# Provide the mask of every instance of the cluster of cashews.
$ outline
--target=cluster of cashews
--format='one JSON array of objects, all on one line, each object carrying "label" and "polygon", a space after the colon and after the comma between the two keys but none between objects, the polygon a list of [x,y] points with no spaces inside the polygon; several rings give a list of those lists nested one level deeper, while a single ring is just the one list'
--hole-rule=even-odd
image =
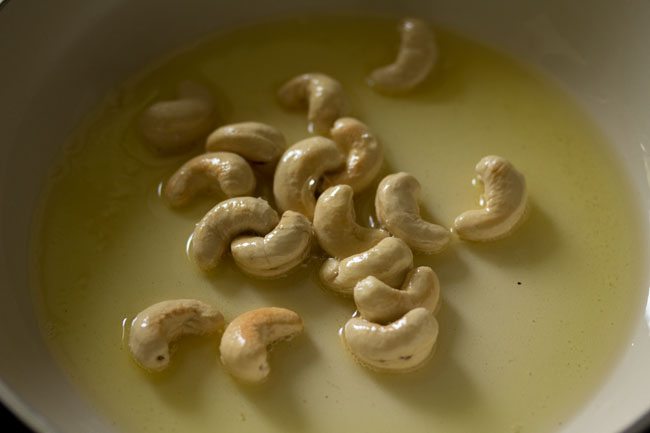
[{"label": "cluster of cashews", "polygon": [[[386,231],[361,227],[354,220],[351,189],[344,186],[330,187],[318,200],[314,225],[317,238],[334,257],[327,259],[320,269],[320,280],[326,288],[342,295],[353,296],[360,316],[351,318],[343,328],[341,335],[346,348],[361,365],[377,370],[393,372],[405,372],[414,370],[423,365],[433,352],[438,334],[438,324],[433,314],[439,309],[440,292],[438,279],[432,269],[427,267],[413,268],[413,254],[408,244],[398,237],[389,236]],[[335,242],[349,236],[344,248]],[[328,224],[327,214],[332,214],[333,220]]]},{"label": "cluster of cashews", "polygon": [[355,193],[365,190],[377,176],[383,162],[383,150],[379,142],[362,122],[353,118],[341,118],[335,121],[330,131],[331,138],[316,136],[305,139],[288,148],[279,161],[274,175],[273,190],[276,204],[281,211],[292,210],[302,213],[313,220],[316,201],[316,194],[319,186],[344,184],[350,186]]},{"label": "cluster of cashews", "polygon": [[[308,256],[311,246],[312,232],[310,220],[294,212],[285,212],[280,220],[277,213],[265,200],[252,197],[256,184],[256,177],[252,166],[265,169],[274,168],[285,147],[284,135],[274,127],[256,122],[244,122],[219,127],[207,137],[205,147],[207,152],[191,159],[182,165],[165,184],[162,193],[172,207],[185,206],[200,194],[220,194],[226,197],[206,214],[196,226],[192,238],[190,251],[194,260],[200,268],[207,271],[216,267],[224,254],[231,249],[236,264],[249,274],[260,277],[277,277],[283,275],[300,264]],[[265,237],[250,237],[251,232]]]},{"label": "cluster of cashews", "polygon": [[[191,81],[179,83],[176,99],[159,101],[146,108],[141,115],[139,125],[142,136],[160,153],[176,153],[186,149],[213,129],[217,117],[215,100],[207,86]],[[434,35],[429,25],[419,19],[407,18],[400,23],[399,29],[401,41],[395,61],[388,65],[375,69],[368,78],[370,85],[382,91],[391,93],[407,91],[418,85],[427,77],[437,61],[438,51]],[[295,77],[284,84],[278,91],[278,100],[283,106],[294,109],[308,107],[309,132],[326,135],[336,120],[342,117],[346,109],[346,102],[341,84],[330,76],[320,73],[306,73]],[[235,139],[230,128],[218,129],[208,140],[208,151],[221,150],[235,152],[248,159],[247,155],[237,151],[243,147],[253,150],[252,161],[259,157],[267,163],[277,157],[279,148],[274,144],[281,139],[274,131],[248,121],[240,126],[251,129],[250,135],[234,131]],[[260,145],[266,149],[259,149],[247,144],[251,137],[259,142],[261,138],[269,141]],[[225,148],[217,143],[225,138]],[[242,147],[241,138],[245,143]]]},{"label": "cluster of cashews", "polygon": [[438,324],[435,315],[440,308],[440,288],[437,276],[431,268],[423,266],[412,270],[408,274],[401,289],[396,289],[374,276],[369,276],[359,281],[354,288],[354,299],[360,317],[354,317],[345,324],[342,334],[343,341],[350,352],[360,364],[375,370],[395,372],[409,372],[422,366],[433,354],[438,336]]},{"label": "cluster of cashews", "polygon": [[[440,293],[438,278],[430,267],[413,268],[413,256],[411,250],[403,240],[395,237],[386,237],[369,249],[341,260],[330,258],[321,266],[320,279],[326,287],[340,294],[353,296],[360,316],[351,318],[343,328],[341,335],[346,348],[360,364],[372,369],[393,372],[405,372],[414,370],[423,365],[433,352],[438,334],[438,324],[433,314],[439,309]],[[401,284],[403,289],[394,289]]]},{"label": "cluster of cashews", "polygon": [[176,342],[183,336],[192,335],[211,335],[223,330],[220,345],[220,356],[222,364],[232,376],[245,382],[256,383],[262,382],[269,376],[268,352],[270,346],[279,341],[290,339],[303,331],[303,322],[298,314],[288,309],[273,307],[262,308],[246,312],[240,315],[224,328],[225,322],[223,315],[214,307],[202,301],[191,299],[177,299],[159,302],[148,307],[139,313],[132,322],[129,332],[128,346],[133,359],[146,370],[157,372],[167,368]]},{"label": "cluster of cashews", "polygon": [[285,147],[285,140],[283,134],[272,126],[256,122],[244,122],[224,126],[215,130],[207,137],[205,147],[206,153],[191,159],[182,165],[167,182],[163,191],[165,197],[172,206],[182,206],[187,204],[196,196],[202,193],[220,193],[226,197],[234,197],[251,195],[255,189],[256,179],[252,167],[274,166]]},{"label": "cluster of cashews", "polygon": [[[347,349],[361,365],[375,370],[393,372],[408,372],[421,367],[435,351],[439,328],[435,315],[440,307],[440,288],[438,279],[432,268],[420,267],[414,269],[411,249],[429,254],[441,252],[450,242],[451,232],[442,226],[426,221],[421,217],[418,202],[421,184],[411,174],[397,173],[386,176],[379,184],[375,198],[376,213],[382,229],[361,227],[355,220],[352,187],[345,185],[330,187],[317,200],[314,215],[314,230],[320,245],[332,258],[327,259],[320,269],[320,279],[325,287],[339,294],[353,296],[359,316],[349,319],[340,333]],[[455,219],[454,230],[462,239],[478,241],[497,239],[509,233],[521,222],[526,209],[526,189],[524,177],[503,157],[487,156],[477,164],[476,171],[485,188],[483,209],[467,211]]]},{"label": "cluster of cashews", "polygon": [[[286,151],[283,135],[273,127],[255,122],[248,122],[224,126],[215,130],[206,139],[206,152],[185,162],[164,185],[163,195],[172,207],[187,206],[197,195],[219,193],[227,198],[215,206],[198,222],[192,235],[190,252],[198,267],[207,271],[216,267],[227,250],[231,250],[234,262],[246,272],[258,277],[275,277],[283,275],[301,263],[309,255],[313,234],[311,219],[315,205],[316,183],[324,173],[342,169],[329,182],[347,181],[356,191],[366,188],[379,171],[383,158],[382,148],[362,123],[352,118],[339,118],[343,101],[340,89],[328,94],[327,90],[335,81],[321,74],[310,77],[305,89],[293,92],[313,92],[326,98],[320,105],[311,103],[315,129],[331,126],[332,140],[322,137],[313,137],[297,143]],[[221,313],[209,305],[197,300],[181,299],[160,302],[145,309],[133,320],[129,335],[129,349],[136,362],[146,370],[161,371],[169,365],[173,343],[184,335],[204,335],[216,333],[223,328],[225,322]],[[270,307],[247,312],[233,320],[223,333],[220,346],[221,360],[227,371],[239,379],[250,382],[262,382],[268,375],[267,347],[275,341],[292,337],[303,330],[302,320],[296,313],[286,309]],[[266,200],[249,196],[255,191],[256,179],[250,164],[275,168],[274,194],[276,202],[283,213],[281,218]],[[143,114],[141,123],[145,137],[156,144],[145,120],[157,109],[155,104]],[[197,128],[181,143],[185,147],[205,134],[206,128]],[[333,115],[332,121],[321,122],[323,116]],[[189,125],[191,114],[178,112],[186,117]]]},{"label": "cluster of cashews", "polygon": [[[250,197],[236,197],[222,201],[210,210],[196,225],[190,246],[190,253],[195,263],[204,271],[215,269],[228,249],[232,252],[235,263],[248,273],[254,276],[264,278],[272,278],[284,275],[304,261],[311,249],[313,230],[310,222],[304,215],[291,211],[284,212],[281,219],[265,199]],[[260,236],[250,236],[249,233],[255,233]]]},{"label": "cluster of cashews", "polygon": [[[448,245],[450,234],[448,230],[420,218],[418,203],[419,185],[413,177],[403,173],[385,178],[380,185],[377,195],[377,211],[380,222],[386,230],[361,226],[356,221],[352,194],[361,192],[371,185],[383,164],[383,150],[378,140],[362,122],[352,118],[338,118],[343,108],[340,83],[321,74],[304,74],[291,80],[279,90],[279,100],[289,108],[307,104],[310,128],[325,132],[329,127],[329,137],[316,136],[300,141],[289,148],[280,159],[274,177],[274,197],[279,210],[300,212],[312,219],[315,236],[322,249],[331,256],[321,267],[319,275],[324,286],[340,294],[354,297],[361,316],[350,319],[343,329],[342,336],[346,347],[359,363],[370,368],[386,371],[410,371],[424,364],[433,351],[438,336],[438,325],[434,316],[439,304],[439,282],[433,270],[424,266],[413,271],[413,256],[411,248],[430,253],[438,252]],[[319,188],[323,191],[317,200],[315,195]],[[393,289],[403,284],[402,290]]]},{"label": "cluster of cashews", "polygon": [[[497,239],[510,233],[524,218],[527,202],[525,178],[503,157],[487,156],[476,165],[476,172],[485,189],[481,203],[484,208],[465,212],[456,219],[451,231],[421,218],[419,205],[420,184],[414,176],[401,172],[383,177],[376,190],[375,208],[380,227],[364,227],[356,222],[353,197],[371,186],[383,164],[383,147],[363,122],[345,115],[346,102],[340,82],[322,73],[306,73],[291,79],[278,90],[279,103],[288,108],[307,107],[308,131],[320,134],[300,141],[287,148],[283,134],[271,126],[252,121],[219,127],[206,137],[205,153],[187,161],[166,183],[162,193],[172,207],[186,206],[196,195],[219,193],[227,198],[216,205],[195,225],[189,251],[194,262],[205,272],[214,269],[229,250],[236,264],[246,273],[263,278],[281,277],[302,263],[310,255],[313,237],[329,256],[320,269],[320,279],[324,286],[339,294],[353,297],[359,315],[350,319],[342,329],[342,340],[357,362],[372,369],[396,372],[410,371],[422,366],[435,350],[439,327],[435,315],[440,307],[440,282],[430,267],[413,268],[413,250],[428,254],[439,253],[449,245],[452,231],[463,240],[482,241]],[[129,347],[138,364],[150,370],[161,370],[169,364],[170,344],[185,334],[211,334],[224,326],[223,315],[208,305],[191,299],[160,302],[139,313],[131,328]],[[262,382],[268,376],[267,348],[272,342],[295,335],[303,329],[302,321],[296,313],[280,308],[267,308],[244,313],[229,325],[221,339],[221,361],[232,375],[249,382]],[[143,112],[140,123],[143,136],[163,153],[175,152],[206,136],[214,124],[214,102],[205,88],[187,82],[179,87],[179,100],[156,103]],[[401,44],[395,63],[375,70],[368,81],[382,92],[408,91],[423,81],[437,62],[437,49],[431,29],[420,20],[407,19],[400,24]],[[273,198],[282,218],[265,199],[252,197],[256,187],[255,170],[273,175]]]}]

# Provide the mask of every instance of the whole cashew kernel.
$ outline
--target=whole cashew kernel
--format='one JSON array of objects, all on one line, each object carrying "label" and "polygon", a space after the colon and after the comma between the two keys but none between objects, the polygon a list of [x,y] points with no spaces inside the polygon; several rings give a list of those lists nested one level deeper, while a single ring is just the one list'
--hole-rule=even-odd
[{"label": "whole cashew kernel", "polygon": [[348,185],[338,185],[329,188],[321,194],[316,203],[313,222],[315,234],[322,249],[330,255],[336,258],[345,258],[366,251],[388,236],[387,232],[383,230],[364,227],[357,224],[353,202],[353,189]]},{"label": "whole cashew kernel", "polygon": [[422,266],[411,271],[407,276],[401,290],[394,289],[373,276],[369,276],[357,283],[354,289],[354,300],[361,317],[371,322],[378,323],[387,323],[396,320],[414,308],[422,307],[435,314],[440,307],[440,289],[438,277],[430,267]]},{"label": "whole cashew kernel", "polygon": [[450,232],[443,227],[423,220],[420,215],[418,200],[420,192],[420,185],[416,178],[408,173],[402,172],[386,176],[379,184],[375,200],[375,206],[378,219],[383,227],[395,236],[401,238],[412,248],[428,254],[441,252],[450,242]]},{"label": "whole cashew kernel", "polygon": [[466,211],[456,218],[454,222],[454,229],[460,238],[472,241],[486,241],[498,239],[508,235],[519,225],[526,213],[527,199],[526,181],[524,177],[509,161],[499,156],[486,156],[479,161],[475,168],[479,178],[484,183],[483,209]]},{"label": "whole cashew kernel", "polygon": [[233,320],[225,330],[220,343],[221,361],[228,372],[238,379],[248,382],[258,383],[264,381],[270,373],[270,367],[268,363],[268,346],[278,341],[292,338],[303,330],[303,322],[299,315],[288,309],[273,307],[267,307],[254,310],[244,313]]},{"label": "whole cashew kernel", "polygon": [[343,328],[343,340],[348,350],[361,365],[378,371],[397,372],[407,372],[415,370],[423,365],[431,356],[434,350],[439,330],[438,322],[430,311],[424,308],[415,308],[407,313],[397,321],[383,326],[361,318],[351,318]]},{"label": "whole cashew kernel", "polygon": [[365,124],[353,118],[341,118],[336,121],[330,132],[331,137],[342,149],[347,156],[345,169],[341,172],[324,175],[324,188],[335,185],[344,184],[350,185],[356,194],[367,188],[378,174],[383,162],[383,149],[379,142]]},{"label": "whole cashew kernel", "polygon": [[311,137],[294,144],[283,154],[277,166],[274,178],[273,191],[277,207],[282,211],[291,210],[302,213],[311,220],[313,216],[316,199],[315,194],[316,187],[319,180],[325,172],[335,170],[341,167],[344,161],[343,155],[334,141],[322,137]]},{"label": "whole cashew kernel", "polygon": [[396,59],[393,63],[374,70],[369,77],[369,83],[382,91],[390,93],[405,92],[415,87],[426,78],[436,63],[438,55],[438,50],[434,36],[429,25],[420,20],[412,18],[403,19],[399,28],[401,39],[400,47]]},{"label": "whole cashew kernel", "polygon": [[313,230],[310,221],[302,214],[292,211],[285,211],[276,228],[263,237],[246,236],[237,238],[231,242],[231,250],[235,263],[246,272],[255,276],[268,278],[281,276],[297,266],[309,255]]},{"label": "whole cashew kernel", "polygon": [[309,132],[321,134],[327,133],[334,123],[343,113],[345,109],[345,99],[341,84],[336,80],[322,73],[307,73],[295,77],[284,84],[278,91],[278,98],[281,104],[289,109],[308,107]]},{"label": "whole cashew kernel", "polygon": [[147,370],[160,371],[169,366],[171,354],[170,345],[184,335],[205,335],[213,333],[223,328],[224,319],[221,313],[213,307],[201,301],[190,299],[179,299],[160,302],[152,305],[139,313],[132,322],[129,334],[129,340],[128,344],[131,354],[138,364]]},{"label": "whole cashew kernel", "polygon": [[320,270],[320,278],[325,287],[344,295],[352,295],[355,285],[363,279],[371,275],[391,286],[397,286],[401,284],[407,273],[413,267],[413,255],[409,247],[401,239],[389,237],[380,241],[377,245],[362,253],[351,256],[341,260],[331,258],[325,261]]},{"label": "whole cashew kernel", "polygon": [[244,122],[223,126],[217,129],[208,136],[205,147],[207,152],[220,151],[233,152],[252,162],[274,164],[279,158],[286,148],[286,142],[283,134],[275,128],[267,124],[256,122]]},{"label": "whole cashew kernel", "polygon": [[190,248],[190,254],[199,267],[205,271],[215,268],[228,248],[232,239],[241,234],[251,232],[264,235],[271,231],[279,221],[277,213],[264,199],[249,197],[239,197],[225,200],[213,207],[197,224],[193,233]]},{"label": "whole cashew kernel", "polygon": [[209,90],[200,84],[187,81],[180,84],[177,91],[178,99],[157,102],[148,107],[142,114],[140,118],[140,131],[144,138],[161,153],[176,153],[184,150],[209,133],[214,126],[216,118],[216,105]]},{"label": "whole cashew kernel", "polygon": [[255,188],[255,177],[249,164],[240,156],[234,153],[226,152],[216,152],[199,155],[182,165],[167,182],[163,191],[165,197],[172,206],[177,207],[186,205],[196,196],[203,192],[210,193],[221,191],[226,197],[246,196],[252,194]]}]

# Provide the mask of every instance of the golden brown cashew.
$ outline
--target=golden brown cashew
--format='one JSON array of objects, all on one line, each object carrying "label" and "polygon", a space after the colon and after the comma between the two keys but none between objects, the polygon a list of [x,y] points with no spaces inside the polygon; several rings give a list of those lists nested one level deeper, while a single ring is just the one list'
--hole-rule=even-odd
[{"label": "golden brown cashew", "polygon": [[435,314],[440,307],[440,289],[438,277],[430,267],[422,266],[413,270],[407,275],[401,290],[394,289],[372,275],[358,282],[354,289],[354,300],[361,317],[371,322],[383,324],[396,320],[414,308],[423,307]]},{"label": "golden brown cashew", "polygon": [[312,232],[312,226],[309,220],[302,214],[292,211],[285,211],[277,226],[269,233],[263,237],[245,236],[236,238],[231,244],[231,250],[235,263],[242,269],[253,276],[268,278],[281,276],[302,263],[309,254],[311,246]]},{"label": "golden brown cashew", "polygon": [[268,307],[247,312],[239,316],[230,323],[223,334],[220,345],[221,361],[228,372],[238,379],[249,382],[258,383],[264,381],[270,373],[270,367],[268,363],[268,346],[281,340],[286,340],[291,338],[303,331],[303,322],[299,315],[292,311],[284,308]]},{"label": "golden brown cashew", "polygon": [[264,199],[249,197],[239,197],[225,200],[218,204],[209,211],[196,226],[192,236],[190,251],[190,255],[200,268],[205,271],[215,268],[228,248],[232,239],[241,234],[251,232],[264,235],[271,231],[278,224],[278,215]]},{"label": "golden brown cashew", "polygon": [[347,185],[339,185],[328,188],[318,199],[315,207],[313,224],[316,237],[322,249],[330,255],[336,258],[345,258],[366,251],[388,236],[387,232],[383,230],[364,227],[357,224],[353,202],[353,189]]},{"label": "golden brown cashew", "polygon": [[322,266],[320,270],[320,278],[325,287],[344,295],[352,295],[355,285],[361,280],[371,275],[391,286],[397,286],[401,284],[406,274],[413,267],[413,256],[409,247],[401,239],[390,237],[382,240],[375,246],[362,253],[354,255],[339,261],[333,258],[328,259]]},{"label": "golden brown cashew", "polygon": [[307,73],[295,77],[284,84],[278,91],[278,97],[281,104],[288,108],[299,108],[308,107],[309,132],[320,134],[326,134],[332,126],[336,119],[342,116],[345,108],[345,101],[342,86],[338,81],[322,73]]},{"label": "golden brown cashew", "polygon": [[172,206],[177,207],[186,205],[196,196],[202,193],[210,193],[221,192],[227,197],[245,196],[252,194],[255,188],[255,177],[250,166],[243,158],[236,154],[228,152],[216,152],[199,155],[182,165],[167,182],[163,191],[165,197]]},{"label": "golden brown cashew", "polygon": [[173,342],[185,335],[204,335],[213,333],[223,328],[224,319],[221,313],[213,307],[200,301],[191,299],[179,299],[160,302],[152,305],[139,313],[132,322],[129,334],[129,347],[131,354],[140,366],[146,369],[154,371],[161,371],[169,365],[171,353],[170,346]]},{"label": "golden brown cashew", "polygon": [[344,170],[340,172],[324,175],[323,189],[335,185],[346,184],[351,186],[356,194],[361,192],[370,185],[379,172],[383,162],[383,149],[379,142],[369,130],[365,124],[353,118],[341,118],[336,121],[330,132],[332,140],[336,142],[347,156]]},{"label": "golden brown cashew", "polygon": [[437,61],[438,51],[434,35],[429,25],[420,20],[412,18],[406,18],[400,24],[401,44],[395,62],[383,67],[374,70],[369,77],[369,84],[384,92],[393,93],[408,91],[416,86],[426,78]]},{"label": "golden brown cashew", "polygon": [[286,147],[286,142],[283,134],[275,128],[267,124],[256,122],[243,122],[224,126],[217,129],[209,135],[206,141],[206,151],[225,151],[235,153],[252,162],[273,164],[277,161],[284,151]]},{"label": "golden brown cashew", "polygon": [[176,153],[184,150],[209,133],[216,120],[216,105],[210,92],[206,87],[193,82],[186,81],[180,84],[177,91],[178,99],[157,102],[148,107],[142,114],[140,118],[140,130],[144,138],[161,153]]},{"label": "golden brown cashew", "polygon": [[486,241],[498,239],[508,235],[517,227],[522,220],[526,212],[527,200],[527,195],[525,178],[509,161],[499,156],[486,156],[479,161],[475,168],[476,173],[484,185],[484,192],[483,197],[484,207],[480,210],[470,210],[457,217],[454,223],[454,229],[460,238],[472,241]]},{"label": "golden brown cashew", "polygon": [[439,328],[436,319],[430,311],[424,308],[417,308],[410,311],[397,321],[384,326],[373,323],[361,318],[351,318],[346,324],[343,331],[343,340],[348,350],[361,365],[378,371],[397,372],[409,372],[421,367],[431,356],[434,350],[438,335]]},{"label": "golden brown cashew", "polygon": [[277,166],[274,178],[273,191],[277,207],[282,211],[291,210],[302,213],[311,220],[313,216],[316,199],[314,194],[319,180],[323,173],[340,168],[343,164],[343,156],[335,142],[323,137],[312,137],[295,143],[283,154]]},{"label": "golden brown cashew", "polygon": [[376,211],[378,219],[384,228],[394,235],[402,239],[412,248],[428,254],[441,252],[450,242],[450,232],[441,226],[424,221],[421,217],[418,202],[420,191],[420,185],[416,178],[407,173],[402,172],[386,176],[379,184],[375,200]]}]

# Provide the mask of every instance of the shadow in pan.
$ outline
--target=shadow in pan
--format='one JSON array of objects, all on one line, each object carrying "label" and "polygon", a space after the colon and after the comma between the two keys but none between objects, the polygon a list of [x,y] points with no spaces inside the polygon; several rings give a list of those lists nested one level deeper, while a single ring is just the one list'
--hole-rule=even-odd
[{"label": "shadow in pan", "polygon": [[206,378],[211,372],[202,368],[190,368],[190,359],[200,357],[209,358],[216,368],[220,368],[218,364],[218,344],[215,344],[215,338],[189,336],[184,339],[183,344],[179,344],[168,369],[159,373],[149,373],[151,386],[156,388],[157,393],[162,399],[176,410],[187,412],[196,411],[205,400],[205,395],[202,391],[206,382]]},{"label": "shadow in pan", "polygon": [[429,266],[435,271],[441,283],[443,292],[461,283],[469,274],[470,270],[459,254],[455,245],[452,245],[439,254],[431,255],[416,254],[414,258],[414,266]]},{"label": "shadow in pan", "polygon": [[367,375],[371,375],[374,381],[396,399],[407,402],[410,408],[429,413],[438,412],[441,416],[466,412],[470,413],[478,398],[476,390],[469,377],[462,367],[453,357],[455,341],[455,337],[459,332],[462,325],[459,314],[449,305],[443,305],[438,317],[441,326],[436,349],[432,359],[420,369],[408,374],[399,374],[381,373],[365,370]]},{"label": "shadow in pan", "polygon": [[521,269],[526,266],[541,263],[556,250],[561,239],[554,223],[545,210],[532,201],[530,201],[525,221],[509,236],[493,242],[476,242],[471,245],[473,254],[480,256],[483,260],[497,264],[501,267]]},{"label": "shadow in pan", "polygon": [[10,411],[3,405],[0,405],[0,425],[2,425],[5,431],[9,431],[15,433],[32,433],[33,431],[26,426]]},{"label": "shadow in pan", "polygon": [[302,402],[295,385],[301,376],[299,373],[302,367],[310,365],[318,355],[318,350],[307,334],[296,337],[295,341],[285,342],[273,349],[273,353],[269,355],[272,365],[272,372],[266,382],[261,386],[242,383],[238,383],[242,395],[249,400],[267,420],[283,431],[309,431],[307,421],[301,408]]},{"label": "shadow in pan", "polygon": [[620,433],[650,433],[650,411],[643,416],[633,424]]}]

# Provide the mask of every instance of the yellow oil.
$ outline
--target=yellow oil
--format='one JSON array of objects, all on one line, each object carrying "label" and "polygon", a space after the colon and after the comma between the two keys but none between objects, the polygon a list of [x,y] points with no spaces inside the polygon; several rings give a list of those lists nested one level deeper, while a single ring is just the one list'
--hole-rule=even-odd
[{"label": "yellow oil", "polygon": [[[164,61],[114,91],[76,132],[53,173],[35,238],[36,290],[44,331],[63,368],[104,414],[124,432],[397,432],[549,432],[567,420],[597,386],[629,335],[632,317],[640,311],[642,247],[638,240],[641,224],[623,172],[596,128],[561,91],[506,56],[446,31],[438,30],[441,60],[438,70],[416,91],[404,97],[383,97],[366,86],[365,78],[372,68],[392,61],[398,42],[394,21],[381,19],[309,18],[260,25],[219,35]],[[207,199],[179,211],[170,209],[158,195],[158,186],[189,156],[158,158],[142,144],[135,127],[137,114],[154,99],[171,97],[177,81],[189,78],[208,83],[218,97],[222,123],[255,120],[278,126],[290,143],[307,136],[305,113],[284,112],[275,101],[275,91],[284,80],[309,70],[331,74],[342,82],[350,102],[350,113],[367,123],[386,147],[386,172],[409,171],[421,181],[423,205],[429,218],[449,227],[457,214],[478,204],[480,191],[471,184],[475,162],[488,153],[508,157],[527,177],[531,204],[528,219],[511,237],[484,245],[456,241],[441,255],[416,257],[417,263],[431,265],[441,279],[444,303],[439,319],[441,332],[435,357],[420,371],[404,375],[377,374],[358,366],[344,350],[336,333],[355,310],[352,302],[327,292],[317,286],[317,259],[281,280],[261,281],[244,276],[228,259],[210,276],[199,272],[186,258],[185,245],[196,221],[217,201]],[[181,341],[168,372],[147,374],[132,362],[122,339],[125,326],[140,310],[159,300],[192,297],[219,306],[227,319],[259,306],[284,306],[295,310],[305,319],[305,334],[272,350],[270,380],[259,386],[240,385],[225,373],[218,360],[218,338],[191,338]],[[371,219],[372,194],[358,199],[360,219]]]}]

